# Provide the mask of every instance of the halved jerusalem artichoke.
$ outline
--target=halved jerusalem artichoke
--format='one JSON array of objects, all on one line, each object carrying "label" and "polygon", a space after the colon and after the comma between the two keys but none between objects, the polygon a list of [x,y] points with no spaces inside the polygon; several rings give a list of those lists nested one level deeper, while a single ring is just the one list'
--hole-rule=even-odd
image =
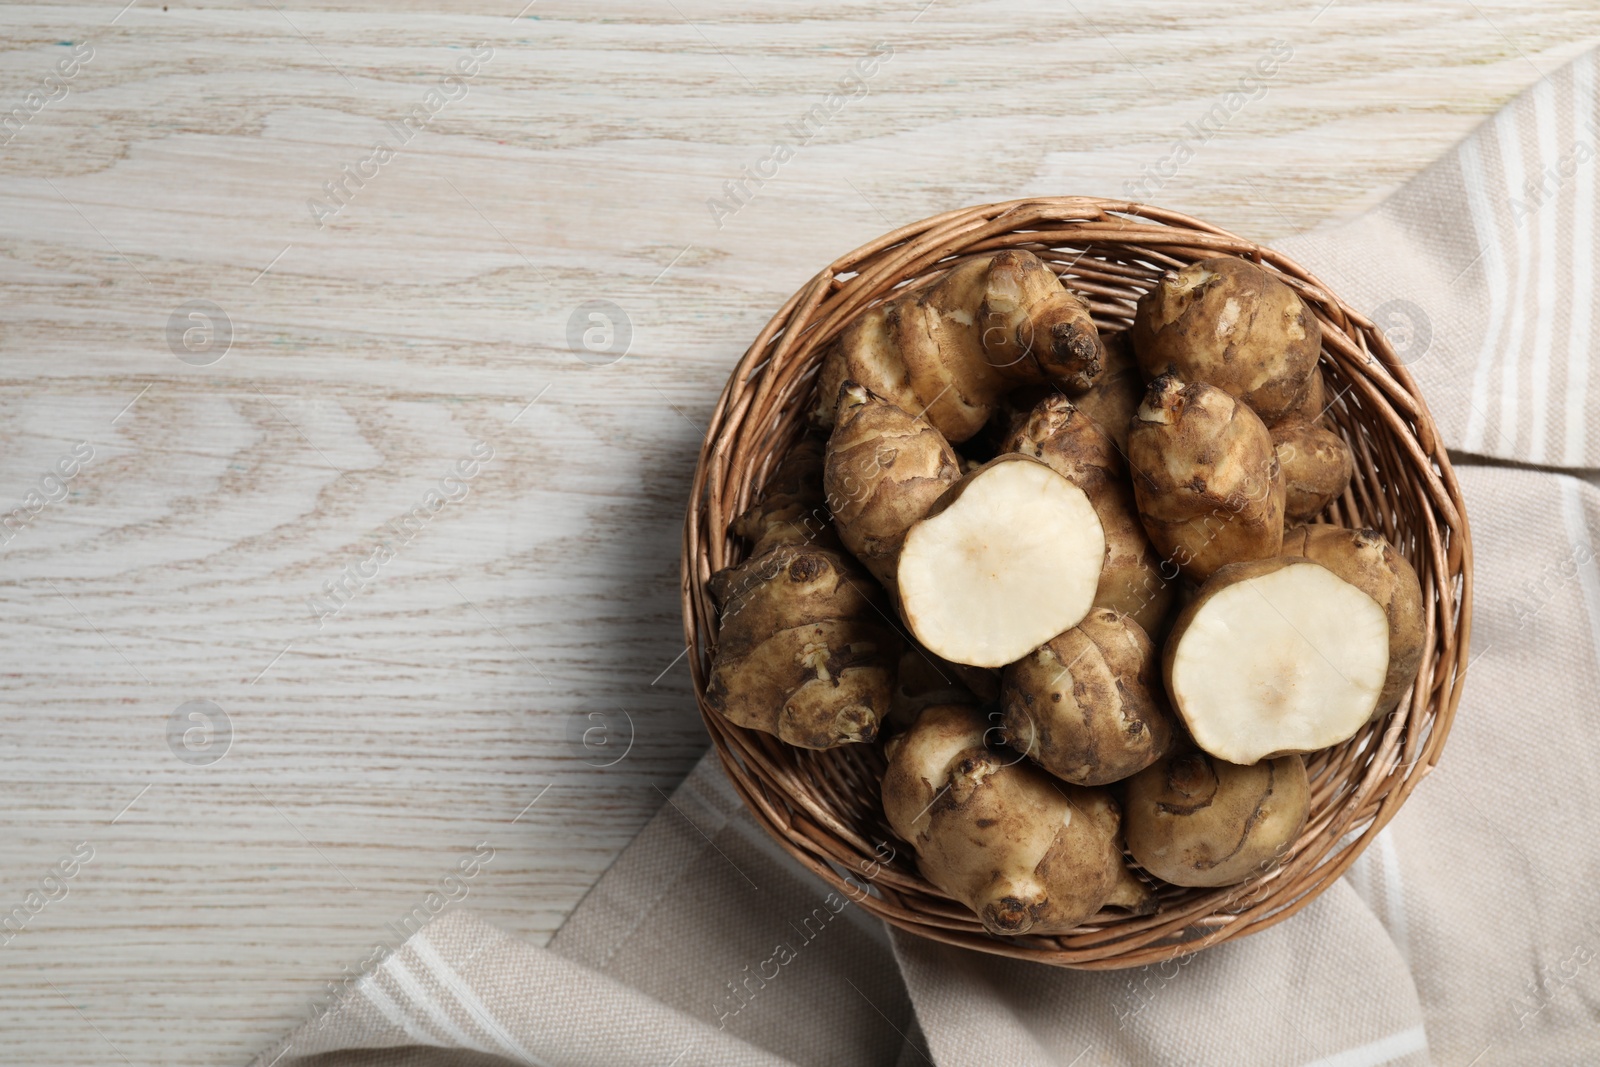
[{"label": "halved jerusalem artichoke", "polygon": [[1062,780],[1084,786],[1104,785],[1128,777],[1162,756],[1172,742],[1173,726],[1160,694],[1154,646],[1139,625],[1128,616],[1097,608],[1075,627],[1060,634],[1004,670],[1002,678],[1003,740]]},{"label": "halved jerusalem artichoke", "polygon": [[992,750],[984,743],[991,724],[981,711],[967,706],[935,705],[924,710],[911,730],[886,745],[889,760],[882,784],[883,809],[894,832],[914,847],[925,878],[973,910],[988,931],[1000,936],[1067,933],[1107,905],[1144,913],[1154,910],[1155,898],[1122,862],[1118,808],[1107,792],[1060,783],[1014,754]]},{"label": "halved jerusalem artichoke", "polygon": [[1004,443],[1004,450],[1038,458],[1086,492],[1101,522],[1106,542],[1106,557],[1095,596],[1094,605],[1131,615],[1147,634],[1159,634],[1174,596],[1174,583],[1161,576],[1160,560],[1140,521],[1123,459],[1111,437],[1064,396],[1056,395],[1041,400]]},{"label": "halved jerusalem artichoke", "polygon": [[1163,670],[1168,696],[1196,743],[1214,757],[1244,766],[1282,754],[1310,752],[1346,741],[1370,720],[1385,683],[1389,659],[1389,626],[1385,611],[1371,596],[1318,563],[1299,557],[1279,557],[1224,566],[1202,585],[1195,599],[1179,613],[1164,649]]},{"label": "halved jerusalem artichoke", "polygon": [[1425,608],[1419,578],[1409,562],[1376,530],[1352,530],[1330,525],[1300,526],[1285,532],[1284,551],[1285,556],[1303,556],[1319,563],[1373,598],[1387,615],[1390,640],[1388,671],[1372,717],[1377,718],[1391,711],[1415,680],[1423,649]]},{"label": "halved jerusalem artichoke", "polygon": [[1186,385],[1173,375],[1165,375],[1152,382],[1132,424],[1129,436],[1129,461],[1139,513],[1155,548],[1186,576],[1200,582],[1225,564],[1274,556],[1281,550],[1285,492],[1282,473],[1268,430],[1250,408],[1222,390],[1201,382]]},{"label": "halved jerusalem artichoke", "polygon": [[1172,372],[1188,381],[1206,381],[1247,403],[1267,423],[1296,406],[1319,359],[1322,328],[1313,313],[1288,284],[1259,265],[1233,255],[1199,261],[1163,278],[1138,303],[1130,335],[1141,369],[1148,379]]},{"label": "halved jerusalem artichoke", "polygon": [[1105,554],[1105,534],[1086,493],[1036,458],[1006,453],[960,479],[906,535],[896,574],[902,615],[917,640],[933,653],[958,664],[998,668],[1014,661],[1044,641],[1079,622],[1092,606]]},{"label": "halved jerusalem artichoke", "polygon": [[1144,870],[1172,884],[1193,887],[1213,887],[1233,884],[1275,868],[1283,859],[1305,824],[1309,809],[1309,782],[1302,758],[1294,754],[1242,767],[1197,752],[1189,752],[1164,759],[1129,779],[1123,790],[1125,830],[1130,853]]}]

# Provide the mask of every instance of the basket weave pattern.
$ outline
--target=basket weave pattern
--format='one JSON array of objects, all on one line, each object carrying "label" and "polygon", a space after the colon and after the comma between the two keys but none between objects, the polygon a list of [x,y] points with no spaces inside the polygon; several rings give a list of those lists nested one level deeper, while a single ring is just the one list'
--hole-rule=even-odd
[{"label": "basket weave pattern", "polygon": [[[729,777],[755,816],[794,857],[868,912],[912,933],[987,952],[1082,969],[1148,965],[1268,927],[1294,914],[1348,868],[1438,760],[1459,700],[1470,640],[1472,554],[1460,489],[1417,386],[1379,330],[1296,263],[1268,249],[1181,214],[1126,202],[1057,196],[978,206],[945,213],[896,230],[831,263],[785,303],[745,353],[720,396],[696,467],[681,564],[684,623],[700,710]],[[705,693],[718,619],[706,582],[715,571],[740,561],[746,548],[727,527],[756,497],[768,474],[805,428],[824,346],[862,309],[967,257],[1009,248],[1028,249],[1049,264],[1090,307],[1101,329],[1129,326],[1136,300],[1162,273],[1222,253],[1243,255],[1276,272],[1300,294],[1321,320],[1330,419],[1352,448],[1356,471],[1350,487],[1322,519],[1380,531],[1411,561],[1421,579],[1427,611],[1424,651],[1415,689],[1397,711],[1338,746],[1308,757],[1312,813],[1286,862],[1270,873],[1221,889],[1188,889],[1160,884],[1161,910],[1141,918],[1106,910],[1067,935],[998,938],[918,873],[911,848],[894,837],[880,809],[879,780],[885,764],[878,746],[855,744],[820,752],[791,748],[769,735],[735,726],[705,705]]]}]

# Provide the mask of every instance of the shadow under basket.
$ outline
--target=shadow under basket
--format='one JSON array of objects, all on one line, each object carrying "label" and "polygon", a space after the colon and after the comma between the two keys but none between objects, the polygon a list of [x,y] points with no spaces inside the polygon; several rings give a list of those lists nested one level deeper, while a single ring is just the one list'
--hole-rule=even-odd
[{"label": "shadow under basket", "polygon": [[[908,932],[970,949],[1068,967],[1109,969],[1148,965],[1263,929],[1295,914],[1349,867],[1437,762],[1459,701],[1469,645],[1472,563],[1468,525],[1457,481],[1416,384],[1379,330],[1296,263],[1264,247],[1180,214],[1127,202],[1083,197],[1049,197],[978,206],[945,213],[896,230],[831,263],[784,304],[744,355],[721,394],[699,457],[686,523],[682,565],[683,619],[700,710],[727,774],[753,814],[789,853],[859,907]],[[909,846],[895,838],[884,817],[878,791],[885,760],[878,744],[853,744],[821,752],[794,748],[767,734],[735,726],[707,706],[705,692],[719,619],[706,583],[714,572],[741,561],[747,547],[727,527],[758,495],[770,471],[807,428],[823,349],[860,310],[969,256],[1010,248],[1028,249],[1053,267],[1067,286],[1087,301],[1101,330],[1128,327],[1137,300],[1162,274],[1203,258],[1244,255],[1282,277],[1318,315],[1323,331],[1321,366],[1334,402],[1328,416],[1352,449],[1356,471],[1350,487],[1318,520],[1381,531],[1413,565],[1421,580],[1426,610],[1424,650],[1414,689],[1395,711],[1344,743],[1306,757],[1312,792],[1310,818],[1282,866],[1243,883],[1215,890],[1169,886],[1132,869],[1158,888],[1159,911],[1137,918],[1108,908],[1065,936],[994,937],[967,908],[924,880]]]}]

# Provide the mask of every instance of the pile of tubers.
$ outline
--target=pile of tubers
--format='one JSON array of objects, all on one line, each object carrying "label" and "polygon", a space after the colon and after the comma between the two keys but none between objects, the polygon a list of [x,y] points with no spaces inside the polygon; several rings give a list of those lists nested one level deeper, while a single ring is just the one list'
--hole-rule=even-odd
[{"label": "pile of tubers", "polygon": [[1310,308],[1282,278],[1243,257],[1209,258],[1163,276],[1137,302],[1130,329],[1100,331],[1084,302],[1027,250],[976,255],[863,311],[827,349],[818,376],[818,428],[784,457],[759,500],[732,528],[752,545],[748,558],[711,580],[722,616],[705,699],[728,720],[809,749],[880,743],[887,762],[880,799],[889,827],[913,848],[926,880],[968,907],[994,935],[1066,934],[1108,908],[1144,915],[1160,909],[1160,886],[1221,887],[1253,879],[1285,862],[1307,822],[1311,792],[1303,755],[1344,742],[1396,707],[1415,682],[1424,642],[1424,600],[1415,570],[1379,532],[1312,523],[1350,485],[1353,453],[1325,416],[1335,400],[1319,368],[1322,329]]}]

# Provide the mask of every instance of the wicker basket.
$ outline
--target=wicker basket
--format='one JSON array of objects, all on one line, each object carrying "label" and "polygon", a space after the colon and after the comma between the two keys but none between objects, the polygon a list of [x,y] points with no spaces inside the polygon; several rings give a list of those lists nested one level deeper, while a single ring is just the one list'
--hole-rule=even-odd
[{"label": "wicker basket", "polygon": [[[699,458],[686,525],[682,571],[684,620],[700,709],[727,773],[755,816],[791,854],[859,906],[906,931],[976,950],[1070,967],[1110,969],[1150,964],[1266,928],[1297,912],[1350,866],[1438,760],[1460,697],[1470,630],[1472,555],[1460,489],[1425,404],[1383,335],[1300,266],[1265,248],[1184,215],[1131,203],[1080,197],[1030,199],[966,208],[900,228],[833,262],[788,300],[751,345],[723,390]],[[1311,815],[1287,862],[1271,873],[1222,890],[1160,886],[1160,911],[1140,918],[1106,910],[1066,936],[993,937],[969,911],[921,878],[910,849],[887,827],[878,798],[883,757],[877,745],[851,745],[820,752],[791,748],[768,734],[736,727],[708,708],[704,696],[718,620],[706,584],[712,573],[741,559],[745,547],[727,531],[729,522],[751,503],[775,463],[805,429],[823,348],[854,315],[898,287],[926,278],[965,256],[1008,248],[1024,248],[1044,258],[1087,301],[1102,328],[1128,326],[1136,299],[1163,272],[1215,254],[1242,254],[1279,273],[1317,313],[1323,326],[1322,368],[1335,403],[1329,414],[1356,457],[1354,483],[1325,515],[1334,523],[1381,530],[1417,568],[1428,607],[1424,653],[1411,701],[1343,744],[1307,758],[1312,788]]]}]

